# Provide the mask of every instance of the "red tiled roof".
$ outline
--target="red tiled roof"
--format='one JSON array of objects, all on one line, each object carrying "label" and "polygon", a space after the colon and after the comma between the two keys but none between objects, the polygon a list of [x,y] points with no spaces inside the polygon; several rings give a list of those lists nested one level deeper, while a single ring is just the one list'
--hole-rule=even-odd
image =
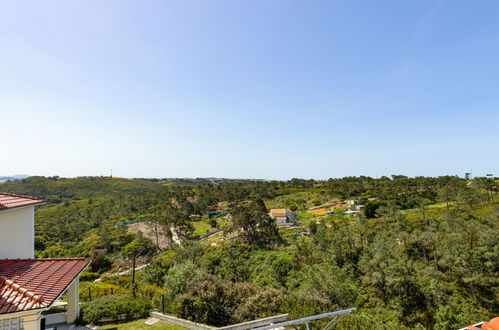
[{"label": "red tiled roof", "polygon": [[24,206],[33,205],[44,203],[43,201],[32,197],[19,195],[10,194],[4,193],[0,193],[0,211],[8,209],[11,209]]},{"label": "red tiled roof", "polygon": [[0,314],[22,311],[50,306],[66,289],[72,282],[88,265],[89,261],[79,258],[68,258],[64,259],[0,259]]},{"label": "red tiled roof", "polygon": [[286,216],[286,209],[271,209],[269,213],[271,217],[284,216]]}]

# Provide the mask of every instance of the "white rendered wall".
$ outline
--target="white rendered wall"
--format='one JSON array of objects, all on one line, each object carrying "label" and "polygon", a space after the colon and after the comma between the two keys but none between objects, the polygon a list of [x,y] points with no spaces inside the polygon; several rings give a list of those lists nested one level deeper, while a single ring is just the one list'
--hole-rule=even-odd
[{"label": "white rendered wall", "polygon": [[68,324],[73,324],[78,317],[80,312],[79,303],[79,277],[74,280],[72,284],[67,288],[66,295],[68,302],[67,307],[67,311],[66,315]]},{"label": "white rendered wall", "polygon": [[34,258],[34,207],[23,207],[21,208],[5,211],[0,211],[0,259],[5,258],[13,259],[16,258]]},{"label": "white rendered wall", "polygon": [[15,313],[11,313],[15,315],[7,314],[0,314],[0,325],[1,327],[5,320],[9,320],[13,318],[20,318],[22,319],[23,327],[24,330],[39,330],[40,328],[40,313],[38,312],[28,311],[29,312]]}]

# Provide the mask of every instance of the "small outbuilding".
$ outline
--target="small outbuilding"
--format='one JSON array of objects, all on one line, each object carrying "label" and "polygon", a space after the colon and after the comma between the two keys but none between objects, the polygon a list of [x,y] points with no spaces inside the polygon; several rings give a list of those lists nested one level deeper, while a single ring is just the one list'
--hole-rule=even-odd
[{"label": "small outbuilding", "polygon": [[276,224],[279,225],[287,225],[291,224],[292,221],[297,219],[297,217],[291,210],[283,209],[271,209],[269,213],[269,215],[272,219],[276,220]]}]

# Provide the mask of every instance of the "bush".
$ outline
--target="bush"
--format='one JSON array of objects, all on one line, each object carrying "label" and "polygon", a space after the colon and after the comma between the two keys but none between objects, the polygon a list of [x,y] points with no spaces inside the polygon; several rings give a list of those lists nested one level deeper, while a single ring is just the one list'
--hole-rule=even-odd
[{"label": "bush", "polygon": [[156,246],[148,237],[144,237],[140,232],[135,239],[129,243],[124,246],[123,253],[125,256],[142,255],[146,255],[155,252]]},{"label": "bush", "polygon": [[159,310],[162,306],[161,301],[162,303],[162,297],[165,293],[164,289],[153,284],[141,284],[137,291],[138,296],[151,302],[152,307]]},{"label": "bush", "polygon": [[104,249],[100,249],[98,250],[94,250],[91,257],[92,262],[91,263],[91,270],[94,272],[102,273],[110,269],[112,265],[112,261],[111,260],[107,255],[108,251]]},{"label": "bush", "polygon": [[131,292],[123,287],[123,286],[100,282],[99,283],[82,282],[80,285],[80,301],[90,301],[89,292],[90,289],[91,298],[93,299],[108,295],[117,294],[126,294]]},{"label": "bush", "polygon": [[100,275],[100,274],[96,272],[92,272],[86,271],[80,275],[80,281],[83,282],[89,282],[93,281],[101,276]]},{"label": "bush", "polygon": [[136,316],[141,317],[147,316],[151,310],[151,305],[148,300],[141,298],[134,298],[128,295],[110,295],[98,298],[90,302],[85,303],[82,308],[82,320],[86,323],[95,324],[99,319],[106,318],[110,318],[117,319],[119,315],[126,315],[128,319]]},{"label": "bush", "polygon": [[388,203],[384,201],[380,201],[376,200],[378,201],[373,201],[369,202],[364,205],[364,213],[367,218],[375,218],[376,216],[376,210],[381,206],[386,206],[387,204]]},{"label": "bush", "polygon": [[164,286],[166,290],[168,297],[172,299],[176,296],[186,291],[188,287],[189,282],[198,275],[202,274],[202,270],[195,264],[189,261],[181,264],[176,265],[169,269],[167,275],[164,279]]}]

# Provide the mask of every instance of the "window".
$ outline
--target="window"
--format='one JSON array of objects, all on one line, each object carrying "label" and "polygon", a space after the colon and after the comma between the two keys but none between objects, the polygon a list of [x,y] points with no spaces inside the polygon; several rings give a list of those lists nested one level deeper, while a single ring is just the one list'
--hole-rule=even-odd
[{"label": "window", "polygon": [[0,330],[20,330],[24,329],[24,325],[22,319],[18,317],[16,318],[12,318],[8,319],[0,320]]}]

